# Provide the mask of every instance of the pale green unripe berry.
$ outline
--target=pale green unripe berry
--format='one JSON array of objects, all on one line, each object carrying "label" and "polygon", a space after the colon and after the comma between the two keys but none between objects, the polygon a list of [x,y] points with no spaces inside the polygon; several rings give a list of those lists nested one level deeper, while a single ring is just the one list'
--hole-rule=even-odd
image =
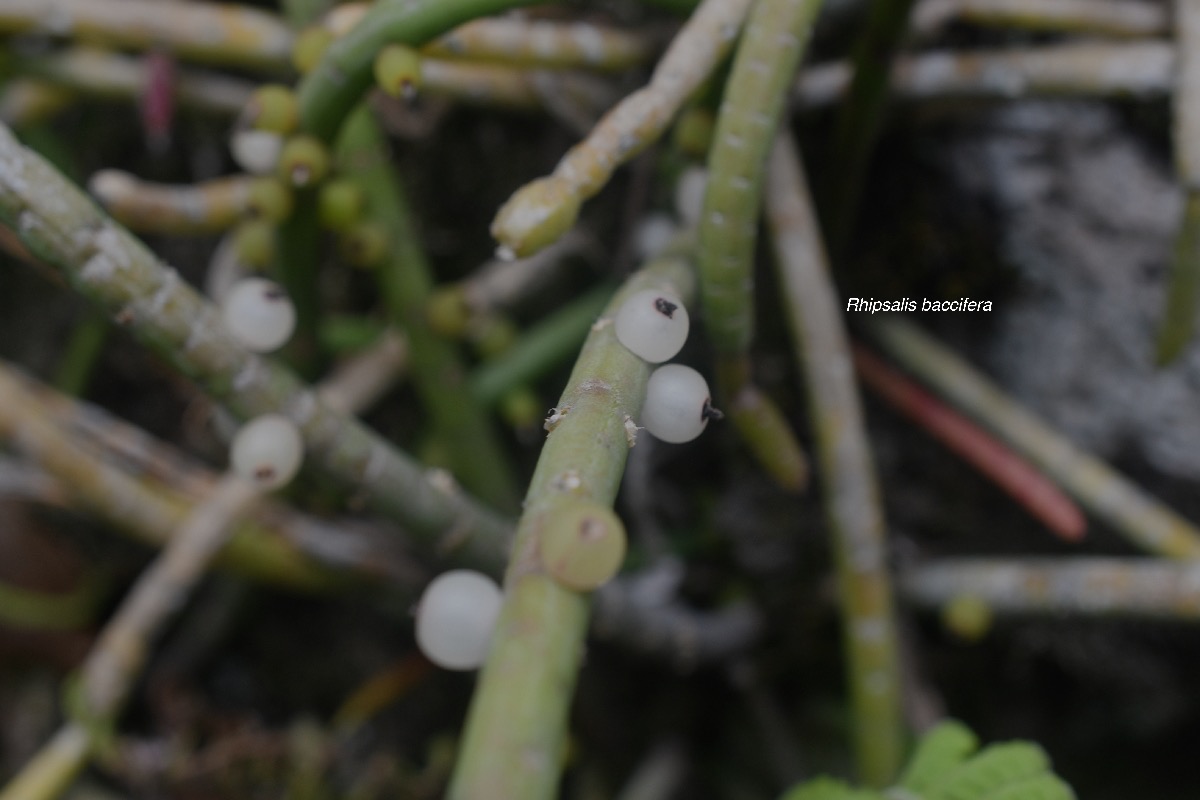
[{"label": "pale green unripe berry", "polygon": [[723,415],[712,406],[710,393],[705,379],[695,370],[683,365],[669,364],[656,369],[649,378],[640,422],[648,432],[664,442],[681,443],[693,440],[704,430],[710,419],[720,419]]},{"label": "pale green unripe berry", "polygon": [[291,54],[291,60],[298,73],[305,75],[315,68],[334,39],[334,34],[318,24],[304,29],[298,33],[294,42]]},{"label": "pale green unripe berry", "polygon": [[269,352],[275,350],[288,340],[295,328],[296,316],[295,308],[282,287],[268,280],[260,278],[249,278],[240,281],[231,288],[222,301],[222,311],[225,324],[231,333],[248,349],[255,352]]},{"label": "pale green unripe berry", "polygon": [[391,44],[384,47],[378,54],[374,63],[374,76],[379,87],[389,96],[410,100],[415,97],[421,82],[421,71],[420,56],[413,48],[400,44]]},{"label": "pale green unripe berry", "polygon": [[366,269],[375,268],[388,256],[390,242],[389,231],[380,223],[365,219],[353,225],[339,236],[339,251],[350,265]]},{"label": "pale green unripe berry", "polygon": [[266,218],[243,220],[233,232],[233,247],[238,260],[245,266],[261,270],[269,266],[274,259],[277,251],[277,226]]},{"label": "pale green unripe berry", "polygon": [[539,543],[542,564],[547,573],[564,586],[577,591],[593,591],[615,577],[623,562],[626,550],[626,531],[618,516],[607,506],[585,501],[563,503],[543,515]]},{"label": "pale green unripe berry", "polygon": [[462,286],[458,284],[449,284],[435,289],[427,302],[426,317],[431,330],[445,338],[456,339],[464,336],[470,321],[471,315]]},{"label": "pale green unripe berry", "polygon": [[267,84],[255,90],[242,115],[242,122],[249,127],[259,130],[268,131],[282,135],[290,134],[296,127],[299,120],[299,109],[297,97],[289,87],[277,84]]},{"label": "pale green unripe berry", "polygon": [[501,314],[485,313],[474,316],[469,320],[467,334],[480,358],[485,360],[494,359],[511,349],[519,337],[518,328],[511,318]]},{"label": "pale green unripe berry", "polygon": [[650,363],[660,363],[671,359],[681,350],[689,332],[689,315],[681,300],[672,293],[655,290],[643,290],[630,295],[619,308],[615,321],[615,331],[618,341],[641,358]]},{"label": "pale green unripe berry", "polygon": [[949,631],[963,640],[972,642],[980,640],[991,630],[993,619],[992,609],[982,598],[971,594],[963,594],[950,599],[941,609],[941,618],[943,626]]},{"label": "pale green unripe berry", "polygon": [[417,608],[415,632],[418,647],[431,662],[446,669],[457,670],[477,669],[485,660],[502,602],[502,594],[498,585],[486,575],[469,570],[454,570],[439,575],[425,589]]},{"label": "pale green unripe berry", "polygon": [[527,386],[519,386],[509,391],[500,399],[499,410],[502,419],[511,427],[523,430],[535,428],[542,419],[544,408],[537,395]]},{"label": "pale green unripe berry", "polygon": [[303,440],[297,427],[287,418],[277,414],[269,414],[252,419],[240,428],[232,441],[230,453],[231,468],[234,472],[264,489],[276,489],[286,484],[297,474],[303,458]]},{"label": "pale green unripe berry", "polygon": [[262,176],[255,179],[251,185],[247,209],[254,215],[272,223],[279,223],[288,218],[293,211],[293,196],[289,187],[276,177],[270,176]]},{"label": "pale green unripe berry", "polygon": [[322,226],[334,231],[347,231],[362,218],[365,205],[365,196],[360,186],[352,180],[343,178],[330,181],[322,185],[318,198],[318,217]]},{"label": "pale green unripe berry", "polygon": [[289,139],[284,143],[278,159],[277,170],[281,177],[295,187],[301,188],[319,183],[329,171],[330,157],[327,149],[323,143],[314,137],[300,134]]}]

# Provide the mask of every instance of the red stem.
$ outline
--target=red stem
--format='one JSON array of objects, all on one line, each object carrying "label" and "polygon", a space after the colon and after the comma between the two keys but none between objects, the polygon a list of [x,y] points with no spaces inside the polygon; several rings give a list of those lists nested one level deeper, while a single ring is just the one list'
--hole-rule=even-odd
[{"label": "red stem", "polygon": [[897,410],[921,426],[931,435],[994,482],[1061,538],[1074,543],[1082,539],[1086,529],[1086,519],[1077,505],[1031,464],[974,423],[921,388],[912,380],[891,367],[857,343],[854,347],[855,366],[863,382]]}]

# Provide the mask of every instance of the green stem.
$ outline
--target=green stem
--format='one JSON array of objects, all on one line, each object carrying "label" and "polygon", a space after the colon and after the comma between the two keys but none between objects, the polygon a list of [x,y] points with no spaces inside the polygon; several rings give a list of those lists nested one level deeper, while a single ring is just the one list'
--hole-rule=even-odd
[{"label": "green stem", "polygon": [[342,174],[357,181],[367,198],[367,214],[384,225],[391,235],[389,255],[377,270],[383,302],[392,320],[408,335],[412,380],[432,421],[433,434],[447,447],[454,473],[466,487],[500,509],[515,510],[517,493],[512,470],[503,453],[495,429],[466,385],[466,370],[454,345],[436,335],[429,327],[426,311],[433,289],[432,270],[420,246],[416,226],[387,152],[386,141],[365,104],[348,119],[337,146],[337,159]]},{"label": "green stem", "polygon": [[93,735],[82,725],[75,722],[68,722],[56,732],[54,736],[20,772],[17,776],[0,791],[0,800],[47,800],[61,796],[69,788],[85,765],[93,747]]},{"label": "green stem", "polygon": [[1156,359],[1159,365],[1165,365],[1175,360],[1184,350],[1193,337],[1196,325],[1196,316],[1200,307],[1200,191],[1190,187],[1186,193],[1184,210],[1174,245],[1166,303],[1158,334]]},{"label": "green stem", "polygon": [[341,124],[373,81],[372,69],[376,54],[385,44],[396,43],[418,46],[470,19],[533,4],[537,0],[382,0],[375,4],[359,24],[332,44],[316,68],[303,79],[298,89],[301,106],[301,124],[304,131],[331,141]]},{"label": "green stem", "polygon": [[497,402],[509,391],[532,382],[543,375],[547,370],[578,350],[590,328],[613,294],[612,286],[601,286],[588,292],[539,322],[522,336],[510,349],[497,359],[480,367],[471,380],[472,391],[480,403],[490,406]]},{"label": "green stem", "polygon": [[95,578],[80,580],[78,586],[67,592],[50,592],[31,590],[0,581],[0,619],[5,625],[46,630],[77,630],[85,627],[93,621],[103,598],[107,581]]},{"label": "green stem", "polygon": [[1151,619],[1200,620],[1200,597],[1194,589],[1200,573],[1196,562],[1174,562],[1161,559],[1091,557],[1062,559],[947,558],[915,566],[903,572],[899,582],[906,601],[937,609],[958,598],[969,597],[982,601],[991,613],[1011,615],[1078,615]]},{"label": "green stem", "polygon": [[372,504],[404,525],[408,533],[429,546],[468,563],[493,563],[505,551],[510,531],[506,522],[455,487],[431,479],[420,465],[351,417],[330,409],[291,373],[273,361],[248,353],[222,325],[219,312],[133,236],[104,215],[84,194],[39,157],[20,145],[6,128],[0,127],[0,217],[40,259],[56,268],[75,289],[114,316],[139,339],[242,419],[270,412],[286,413],[297,423],[305,439],[305,461],[346,486],[354,486]]},{"label": "green stem", "polygon": [[90,377],[104,349],[110,328],[110,323],[100,315],[93,312],[89,312],[76,323],[66,349],[58,365],[54,382],[55,386],[66,394],[77,396],[83,394],[89,382]]},{"label": "green stem", "polygon": [[1078,500],[1080,504],[1145,551],[1171,558],[1192,559],[1200,557],[1200,530],[1097,459],[1077,449],[1067,439],[1030,414],[968,364],[913,325],[899,318],[885,319],[876,314],[867,330],[880,346],[905,369],[997,435]]},{"label": "green stem", "polygon": [[832,172],[828,177],[830,204],[828,208],[830,239],[834,253],[841,251],[852,229],[871,153],[878,135],[890,89],[889,81],[894,53],[904,35],[914,0],[889,0],[870,3],[866,24],[852,52],[853,78],[849,92],[841,104],[835,125],[831,160]]},{"label": "green stem", "polygon": [[781,282],[786,296],[786,309],[805,376],[820,465],[826,509],[833,538],[843,618],[843,630],[855,727],[855,750],[862,778],[873,787],[884,787],[897,775],[903,752],[904,735],[902,722],[899,661],[891,584],[887,565],[884,517],[875,472],[836,291],[830,279],[802,168],[790,137],[782,134],[776,141],[767,180],[767,202]]},{"label": "green stem", "polygon": [[746,354],[753,338],[753,261],[761,199],[761,185],[768,149],[780,120],[788,87],[803,54],[821,0],[758,0],[751,10],[724,94],[708,164],[709,176],[699,228],[699,260],[702,305],[711,339],[720,356]]},{"label": "green stem", "polygon": [[783,486],[797,492],[807,483],[808,463],[782,412],[752,381],[749,353],[754,331],[753,286],[754,254],[760,205],[760,191],[768,147],[779,123],[788,89],[807,44],[821,0],[759,0],[751,9],[724,94],[709,160],[709,176],[699,228],[699,262],[703,307],[709,334],[718,355],[718,393],[740,435],[770,475]]},{"label": "green stem", "polygon": [[[612,324],[593,327],[557,407],[564,415],[548,437],[530,485],[507,574],[505,599],[486,665],[482,671],[468,717],[461,753],[447,797],[453,800],[548,800],[557,795],[569,704],[581,659],[590,598],[564,588],[542,571],[538,553],[540,531],[546,511],[564,503],[587,501],[610,505],[617,494],[628,451],[625,421],[639,415],[650,367],[618,342]],[[608,306],[606,316],[611,318],[627,296],[644,288],[670,289],[687,302],[693,296],[693,278],[687,262],[672,258],[656,262],[631,278]]]},{"label": "green stem", "polygon": [[[178,485],[168,484],[126,450],[107,460],[85,436],[77,432],[78,419],[96,420],[108,435],[136,441],[127,426],[96,407],[70,401],[47,390],[39,391],[8,367],[0,363],[0,441],[9,442],[60,482],[74,507],[86,510],[153,546],[163,546],[170,531],[176,529],[187,516],[195,498],[178,484],[209,485],[213,476],[198,467],[191,470],[179,465],[181,455],[162,446],[151,451],[146,463],[170,463],[169,475]],[[289,539],[288,531],[307,534],[301,541],[320,535],[321,528],[283,510],[264,505],[262,513],[239,521],[219,560],[221,565],[258,579],[307,590],[324,590],[353,581],[321,557],[319,547],[309,553]]]},{"label": "green stem", "polygon": [[317,222],[316,200],[313,191],[297,192],[293,213],[280,226],[277,237],[279,244],[278,275],[296,310],[296,327],[284,350],[284,358],[303,378],[310,380],[317,378],[322,365],[319,336],[321,313],[319,277],[319,260],[322,248],[321,230]]},{"label": "green stem", "polygon": [[1190,0],[1178,0],[1174,3],[1175,19],[1175,36],[1179,63],[1174,98],[1174,143],[1177,174],[1185,191],[1185,207],[1175,241],[1167,300],[1157,345],[1157,360],[1160,365],[1168,363],[1181,354],[1193,336],[1200,299],[1200,143],[1195,140],[1200,133],[1200,55],[1195,51],[1200,45],[1200,5]]}]

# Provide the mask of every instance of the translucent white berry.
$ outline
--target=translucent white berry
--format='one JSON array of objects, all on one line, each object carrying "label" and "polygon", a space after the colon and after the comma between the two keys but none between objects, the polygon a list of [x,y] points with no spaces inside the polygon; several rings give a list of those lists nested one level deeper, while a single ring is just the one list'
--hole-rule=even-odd
[{"label": "translucent white berry", "polygon": [[662,213],[654,213],[642,218],[634,232],[634,249],[639,261],[647,261],[656,257],[666,250],[678,234],[678,226],[668,214]]},{"label": "translucent white berry", "polygon": [[255,352],[269,352],[278,348],[290,338],[295,327],[296,313],[293,305],[286,293],[278,284],[261,278],[248,278],[237,282],[223,298],[222,309],[224,320],[231,333],[247,348]]},{"label": "translucent white berry", "polygon": [[277,133],[263,130],[246,129],[236,131],[232,136],[230,142],[230,150],[234,160],[246,172],[257,175],[269,174],[274,171],[283,147],[283,137]]},{"label": "translucent white berry", "polygon": [[454,570],[439,575],[425,589],[416,611],[416,641],[423,654],[436,665],[452,670],[469,670],[478,668],[485,660],[501,605],[502,593],[498,585],[486,575],[470,570]]},{"label": "translucent white berry", "polygon": [[283,415],[268,414],[252,419],[240,428],[232,441],[230,459],[233,471],[264,489],[275,489],[288,483],[298,472],[303,456],[303,443],[301,435],[296,425]]},{"label": "translucent white berry", "polygon": [[671,364],[657,368],[649,378],[641,421],[646,430],[660,440],[671,443],[687,442],[697,437],[704,429],[710,419],[719,419],[723,414],[712,407],[709,390],[705,379],[693,368],[676,364]]},{"label": "translucent white berry", "polygon": [[642,290],[631,295],[620,307],[615,320],[615,330],[618,341],[641,358],[651,363],[661,363],[675,356],[681,349],[688,335],[689,327],[689,316],[680,299],[671,293],[653,290]]},{"label": "translucent white berry", "polygon": [[686,226],[691,227],[697,226],[703,211],[705,193],[707,188],[708,172],[705,168],[693,166],[685,170],[679,177],[676,185],[675,200],[676,213]]}]

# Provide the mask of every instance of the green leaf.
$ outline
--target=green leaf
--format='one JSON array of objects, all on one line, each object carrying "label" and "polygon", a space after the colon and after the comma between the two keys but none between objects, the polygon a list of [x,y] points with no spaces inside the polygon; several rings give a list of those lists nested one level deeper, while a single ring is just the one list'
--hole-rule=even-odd
[{"label": "green leaf", "polygon": [[921,740],[899,782],[900,787],[916,791],[925,790],[967,759],[978,747],[977,737],[962,723],[951,720],[940,724],[928,732]]}]

